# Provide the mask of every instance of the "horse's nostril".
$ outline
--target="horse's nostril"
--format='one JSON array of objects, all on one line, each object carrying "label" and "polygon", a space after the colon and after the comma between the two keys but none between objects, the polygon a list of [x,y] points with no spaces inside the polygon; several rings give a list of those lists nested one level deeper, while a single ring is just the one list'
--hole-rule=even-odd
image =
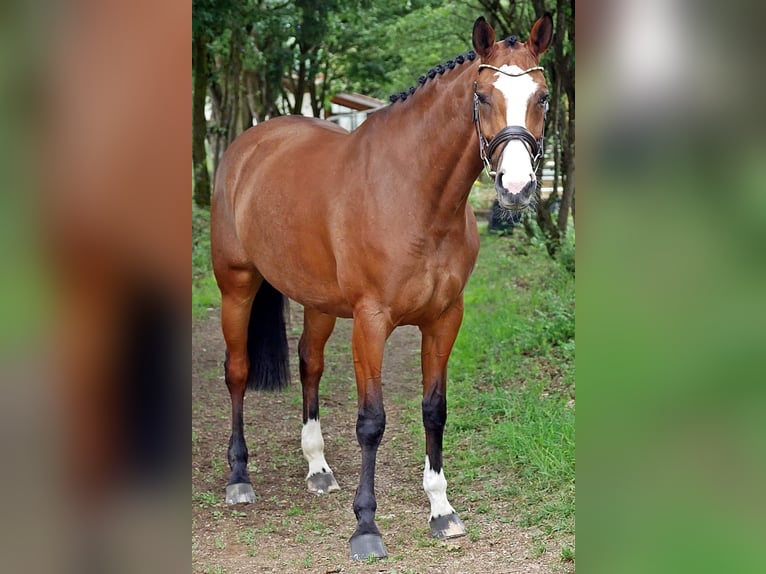
[{"label": "horse's nostril", "polygon": [[523,188],[522,193],[524,197],[529,197],[536,189],[536,183],[537,183],[535,179],[533,179]]}]

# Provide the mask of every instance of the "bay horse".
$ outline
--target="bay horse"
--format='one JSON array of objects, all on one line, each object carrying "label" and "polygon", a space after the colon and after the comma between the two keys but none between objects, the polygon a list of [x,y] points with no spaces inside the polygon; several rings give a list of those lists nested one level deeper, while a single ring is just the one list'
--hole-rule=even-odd
[{"label": "bay horse", "polygon": [[423,485],[430,502],[430,530],[436,538],[463,536],[466,528],[447,499],[442,453],[443,433],[447,414],[446,391],[447,362],[463,318],[463,291],[478,255],[479,241],[476,220],[466,199],[483,166],[493,176],[499,204],[517,212],[527,207],[536,188],[536,167],[540,160],[548,92],[539,59],[552,42],[553,24],[549,13],[533,24],[527,43],[512,37],[496,42],[494,29],[481,17],[473,24],[473,50],[421,76],[418,87],[392,97],[392,104],[376,112],[351,133],[327,121],[296,116],[277,117],[243,132],[226,151],[217,171],[211,211],[211,236],[214,271],[222,296],[221,322],[226,345],[225,378],[232,404],[232,430],[227,454],[231,472],[226,492],[226,503],[253,502],[255,497],[247,469],[248,455],[243,429],[243,401],[246,388],[275,391],[289,382],[283,303],[286,296],[304,305],[304,327],[298,345],[300,377],[303,389],[302,449],[308,464],[308,491],[323,494],[340,488],[325,457],[319,417],[318,389],[324,363],[324,348],[338,317],[353,318],[352,350],[358,397],[357,437],[361,450],[361,473],[353,505],[358,524],[350,540],[352,560],[386,557],[381,534],[375,522],[376,502],[374,486],[376,456],[386,422],[381,385],[381,370],[385,341],[398,325],[418,325],[422,335],[422,416],[427,440]]}]

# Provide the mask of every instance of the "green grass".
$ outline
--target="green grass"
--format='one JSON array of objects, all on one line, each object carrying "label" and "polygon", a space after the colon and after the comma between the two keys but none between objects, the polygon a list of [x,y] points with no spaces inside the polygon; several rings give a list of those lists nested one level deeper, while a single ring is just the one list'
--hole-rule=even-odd
[{"label": "green grass", "polygon": [[247,527],[237,533],[237,541],[244,544],[253,544],[256,539],[256,534],[255,529],[251,527]]},{"label": "green grass", "polygon": [[574,562],[575,558],[575,554],[574,550],[570,547],[566,546],[561,549],[560,557],[562,562]]},{"label": "green grass", "polygon": [[[477,265],[465,291],[465,318],[450,361],[448,391],[449,415],[445,437],[445,467],[453,497],[479,502],[476,512],[489,514],[493,519],[517,521],[520,526],[536,526],[546,533],[574,533],[574,472],[575,468],[574,431],[574,277],[561,262],[551,260],[540,245],[529,244],[520,232],[510,237],[489,236],[482,231],[482,245]],[[511,501],[511,514],[495,515],[493,502],[497,497]],[[419,421],[413,420],[413,432],[422,433]],[[484,490],[476,497],[476,488]]]},{"label": "green grass", "polygon": [[210,255],[209,210],[192,206],[192,317],[197,318],[204,316],[208,308],[220,306],[220,294],[212,270]]},{"label": "green grass", "polygon": [[203,508],[207,508],[215,506],[219,503],[219,498],[215,493],[208,491],[204,492],[198,492],[193,494],[193,500],[197,502]]},{"label": "green grass", "polygon": [[481,177],[474,185],[469,196],[469,202],[474,210],[486,210],[490,209],[496,196],[496,192],[493,185],[484,181],[485,177]]},{"label": "green grass", "polygon": [[[482,229],[482,245],[477,266],[465,290],[465,318],[449,364],[449,417],[445,434],[445,465],[452,502],[459,508],[461,500],[476,507],[476,513],[501,522],[512,521],[523,527],[537,527],[541,532],[538,551],[546,552],[543,538],[559,533],[573,534],[575,505],[574,310],[573,239],[565,242],[566,258],[552,261],[539,241],[528,242],[521,229],[505,237],[490,236]],[[198,318],[221,302],[209,262],[208,212],[193,209],[193,315]],[[405,411],[410,432],[422,440],[422,425],[418,405]],[[198,493],[194,498],[203,508],[219,503],[213,493]],[[311,519],[303,527],[307,533],[325,533],[327,527]],[[561,560],[574,561],[574,546],[562,550]],[[495,503],[499,498],[512,504],[500,511]],[[431,540],[418,540],[426,548]]]}]

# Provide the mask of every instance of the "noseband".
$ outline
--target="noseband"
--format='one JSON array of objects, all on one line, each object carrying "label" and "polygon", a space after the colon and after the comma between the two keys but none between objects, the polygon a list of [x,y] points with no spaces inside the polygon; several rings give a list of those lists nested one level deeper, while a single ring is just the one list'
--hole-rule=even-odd
[{"label": "noseband", "polygon": [[[486,172],[493,182],[497,174],[492,168],[492,158],[497,149],[508,142],[515,139],[523,141],[530,155],[534,171],[536,173],[543,155],[545,116],[548,106],[546,101],[542,133],[540,138],[536,139],[526,127],[518,125],[504,127],[489,141],[484,137],[481,127],[481,121],[479,111],[479,97],[477,91],[478,82],[474,80],[473,109],[473,118],[476,128],[480,146],[480,155],[485,167]],[[479,64],[479,72],[484,68],[488,68],[505,75],[512,77],[518,77],[534,71],[543,71],[544,67],[538,66],[516,73],[508,72],[487,64]]]}]

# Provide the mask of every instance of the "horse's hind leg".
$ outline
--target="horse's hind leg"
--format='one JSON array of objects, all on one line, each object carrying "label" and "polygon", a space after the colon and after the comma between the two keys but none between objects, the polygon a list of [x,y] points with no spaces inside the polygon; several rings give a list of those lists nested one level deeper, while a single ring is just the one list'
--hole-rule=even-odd
[{"label": "horse's hind leg", "polygon": [[231,472],[226,491],[226,504],[254,503],[255,496],[247,468],[248,452],[244,436],[243,413],[243,405],[249,367],[249,359],[247,349],[248,328],[253,301],[263,278],[253,269],[235,269],[216,274],[222,295],[221,318],[223,335],[226,343],[227,353],[225,365],[225,381],[230,394],[232,413],[232,424],[228,452],[228,460]]},{"label": "horse's hind leg", "polygon": [[303,452],[309,466],[307,481],[309,491],[320,495],[334,491],[340,490],[333,473],[324,456],[324,445],[319,418],[318,389],[324,366],[324,347],[334,328],[336,317],[306,308],[304,314],[304,330],[299,342],[300,374],[303,391],[303,426],[301,438]]}]

